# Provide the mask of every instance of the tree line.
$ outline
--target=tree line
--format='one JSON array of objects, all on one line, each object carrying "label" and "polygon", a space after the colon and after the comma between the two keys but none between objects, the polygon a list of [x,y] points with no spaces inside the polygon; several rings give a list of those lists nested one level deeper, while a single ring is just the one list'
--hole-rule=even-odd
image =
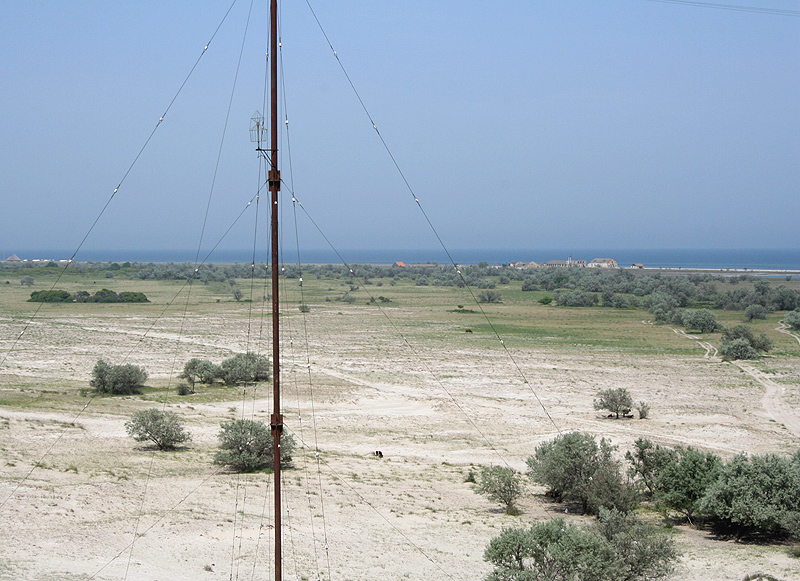
[{"label": "tree line", "polygon": [[143,292],[125,291],[118,293],[109,289],[103,288],[92,295],[87,291],[80,291],[71,294],[65,290],[49,290],[33,291],[28,302],[53,302],[70,303],[74,302],[83,303],[141,303],[150,302]]},{"label": "tree line", "polygon": [[[675,274],[640,272],[629,269],[556,268],[517,269],[508,265],[492,266],[482,263],[476,266],[457,266],[428,263],[402,267],[393,265],[283,265],[281,274],[289,278],[299,278],[301,274],[353,282],[360,279],[365,285],[373,284],[372,279],[390,279],[390,284],[406,280],[422,286],[468,286],[479,289],[492,289],[515,281],[520,282],[523,291],[553,291],[555,303],[564,306],[600,306],[620,308],[635,306],[649,310],[659,322],[668,322],[676,309],[699,305],[717,309],[744,310],[752,306],[759,306],[769,311],[790,311],[800,308],[800,291],[785,285],[775,286],[751,274],[727,275],[705,273]],[[146,280],[199,280],[205,283],[227,281],[234,279],[264,278],[270,275],[270,266],[257,263],[203,264],[196,267],[191,263],[134,263],[80,262],[69,266],[75,272],[97,272]],[[22,265],[0,262],[0,269],[10,271],[24,269]]]}]

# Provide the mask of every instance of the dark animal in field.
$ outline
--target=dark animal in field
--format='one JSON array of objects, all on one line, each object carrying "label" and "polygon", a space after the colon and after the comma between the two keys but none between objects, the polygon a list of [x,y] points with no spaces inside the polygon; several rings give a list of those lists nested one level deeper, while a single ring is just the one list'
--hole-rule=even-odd
[{"label": "dark animal in field", "polygon": [[614,414],[610,414],[606,417],[609,418],[613,418],[614,416]]},{"label": "dark animal in field", "polygon": [[374,453],[377,458],[383,458],[383,454],[382,451],[378,450],[374,452]]},{"label": "dark animal in field", "polygon": [[466,329],[465,332],[466,333],[472,333],[474,332],[470,329]]}]

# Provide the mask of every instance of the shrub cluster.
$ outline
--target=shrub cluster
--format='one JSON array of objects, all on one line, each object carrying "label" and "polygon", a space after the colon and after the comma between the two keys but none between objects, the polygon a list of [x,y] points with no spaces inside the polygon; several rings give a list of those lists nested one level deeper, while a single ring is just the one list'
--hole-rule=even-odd
[{"label": "shrub cluster", "polygon": [[800,330],[800,308],[797,308],[786,315],[783,320],[784,323],[795,330]]},{"label": "shrub cluster", "polygon": [[109,303],[138,303],[149,302],[145,294],[140,292],[125,291],[118,293],[105,288],[92,295],[86,291],[81,291],[71,294],[64,290],[45,290],[32,292],[29,302],[63,302],[67,303],[76,302],[84,303],[86,302]]},{"label": "shrub cluster", "polygon": [[627,453],[626,457],[631,464],[631,473],[651,495],[654,502],[664,510],[673,510],[682,514],[691,522],[698,517],[710,520],[720,531],[732,534],[739,538],[744,536],[765,537],[789,537],[800,538],[800,450],[791,459],[772,454],[748,456],[744,454],[738,455],[725,464],[714,454],[697,450],[690,447],[670,449],[654,444],[649,440],[640,438],[636,441],[634,450]]},{"label": "shrub cluster", "polygon": [[714,314],[708,308],[702,308],[698,309],[690,309],[676,313],[675,322],[683,325],[688,330],[697,330],[701,333],[711,333],[722,329],[723,327],[717,320]]},{"label": "shrub cluster", "polygon": [[31,292],[30,298],[27,302],[47,302],[56,303],[54,302],[70,303],[74,300],[72,295],[68,292],[64,290],[43,290]]},{"label": "shrub cluster", "polygon": [[138,303],[151,302],[147,298],[145,294],[141,292],[125,291],[118,293],[104,287],[93,295],[86,291],[79,291],[72,296],[76,302],[115,303]]},{"label": "shrub cluster", "polygon": [[757,338],[751,328],[744,324],[740,324],[724,330],[722,340],[723,340],[720,352],[724,360],[750,359],[754,359],[758,358],[760,353],[769,351],[773,346],[772,341],[764,332]]},{"label": "shrub cluster", "polygon": [[529,470],[528,474],[533,481],[548,487],[550,495],[558,501],[579,503],[584,514],[597,514],[601,508],[612,508],[626,512],[634,509],[639,501],[637,492],[632,484],[623,475],[619,462],[614,459],[613,454],[615,447],[603,437],[598,443],[592,435],[579,432],[572,432],[560,435],[551,441],[540,444],[535,450],[533,456],[526,459]]},{"label": "shrub cluster", "polygon": [[603,509],[596,523],[579,525],[568,523],[561,517],[534,524],[529,528],[508,528],[490,542],[484,554],[484,559],[493,565],[494,569],[485,581],[575,581],[579,580],[612,581],[656,580],[669,576],[679,555],[671,539],[652,526],[626,513]]},{"label": "shrub cluster", "polygon": [[119,395],[131,394],[138,393],[140,389],[145,383],[147,379],[147,374],[143,367],[131,364],[114,365],[106,362],[100,358],[95,365],[92,371],[92,379],[89,384],[99,393],[107,393]]},{"label": "shrub cluster", "polygon": [[228,385],[234,385],[242,383],[253,383],[271,380],[271,363],[267,357],[254,352],[238,353],[230,358],[223,360],[220,366],[207,359],[193,358],[186,362],[180,377],[188,381],[192,392],[197,382],[210,385],[219,380]]},{"label": "shrub cluster", "polygon": [[710,521],[719,531],[741,537],[787,537],[800,539],[800,449],[791,459],[773,454],[748,456],[742,453],[725,463],[715,454],[688,447],[665,448],[643,438],[637,439],[633,448],[624,455],[630,465],[627,478],[623,477],[620,466],[611,454],[615,448],[604,438],[598,443],[592,435],[573,431],[541,444],[527,461],[530,479],[549,488],[548,494],[558,501],[579,503],[584,514],[598,514],[605,508],[628,512],[637,507],[643,491],[666,516],[671,511],[679,513],[690,522]]}]

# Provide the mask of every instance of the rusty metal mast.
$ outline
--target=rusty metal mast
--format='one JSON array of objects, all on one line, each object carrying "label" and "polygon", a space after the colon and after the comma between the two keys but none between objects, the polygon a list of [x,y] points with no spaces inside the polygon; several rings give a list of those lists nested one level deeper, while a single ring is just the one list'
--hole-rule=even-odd
[{"label": "rusty metal mast", "polygon": [[271,416],[271,432],[273,437],[274,485],[274,524],[275,554],[274,563],[275,581],[282,581],[281,472],[280,453],[283,428],[283,419],[280,402],[280,349],[279,326],[279,296],[278,195],[280,188],[280,175],[278,167],[278,119],[277,52],[278,46],[277,23],[277,0],[270,0],[270,46],[269,50],[270,70],[270,126],[271,138],[269,159],[270,165],[268,176],[268,184],[271,197],[271,233],[272,317],[273,355],[273,412]]}]

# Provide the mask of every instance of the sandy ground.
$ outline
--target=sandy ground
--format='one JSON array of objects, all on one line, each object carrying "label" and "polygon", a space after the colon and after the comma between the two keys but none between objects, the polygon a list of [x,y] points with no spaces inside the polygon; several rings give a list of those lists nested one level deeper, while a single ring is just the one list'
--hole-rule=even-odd
[{"label": "sandy ground", "polygon": [[[505,528],[560,514],[565,510],[543,498],[541,489],[530,485],[520,516],[510,517],[474,492],[464,478],[474,466],[505,463],[521,470],[536,445],[561,431],[582,430],[610,438],[622,453],[642,435],[666,445],[694,445],[728,457],[736,453],[793,452],[800,444],[799,362],[788,357],[735,365],[721,362],[710,344],[697,340],[696,356],[640,356],[578,347],[567,352],[542,347],[518,349],[487,349],[482,338],[444,332],[440,338],[406,347],[395,335],[363,333],[360,326],[334,337],[323,323],[301,340],[286,345],[283,377],[286,426],[301,444],[285,477],[284,579],[378,580],[425,579],[480,580],[491,570],[482,557],[487,542]],[[130,340],[150,324],[145,320],[104,318],[100,321],[48,319],[32,327],[1,370],[2,389],[18,393],[23,383],[25,403],[0,407],[0,552],[0,579],[62,580],[95,579],[177,580],[258,579],[271,577],[273,531],[271,475],[232,475],[211,464],[220,421],[245,416],[268,421],[272,401],[264,388],[221,401],[204,398],[203,391],[165,406],[181,414],[194,437],[190,447],[176,452],[157,452],[127,437],[123,424],[133,410],[155,405],[135,397],[95,399],[77,394],[100,351],[117,360],[127,353],[151,372],[152,382],[165,384],[189,354],[219,360],[241,346],[239,329],[229,328],[222,316],[203,317],[202,332],[186,333],[177,355],[170,320],[149,331],[146,341]],[[760,570],[784,580],[800,580],[800,560],[789,557],[785,547],[742,544],[713,538],[708,531],[676,526],[673,536],[684,553],[673,578],[680,581],[735,580]],[[653,407],[648,420],[608,420],[591,409],[596,390],[623,386]],[[39,405],[37,391],[49,390],[58,404]]]}]

